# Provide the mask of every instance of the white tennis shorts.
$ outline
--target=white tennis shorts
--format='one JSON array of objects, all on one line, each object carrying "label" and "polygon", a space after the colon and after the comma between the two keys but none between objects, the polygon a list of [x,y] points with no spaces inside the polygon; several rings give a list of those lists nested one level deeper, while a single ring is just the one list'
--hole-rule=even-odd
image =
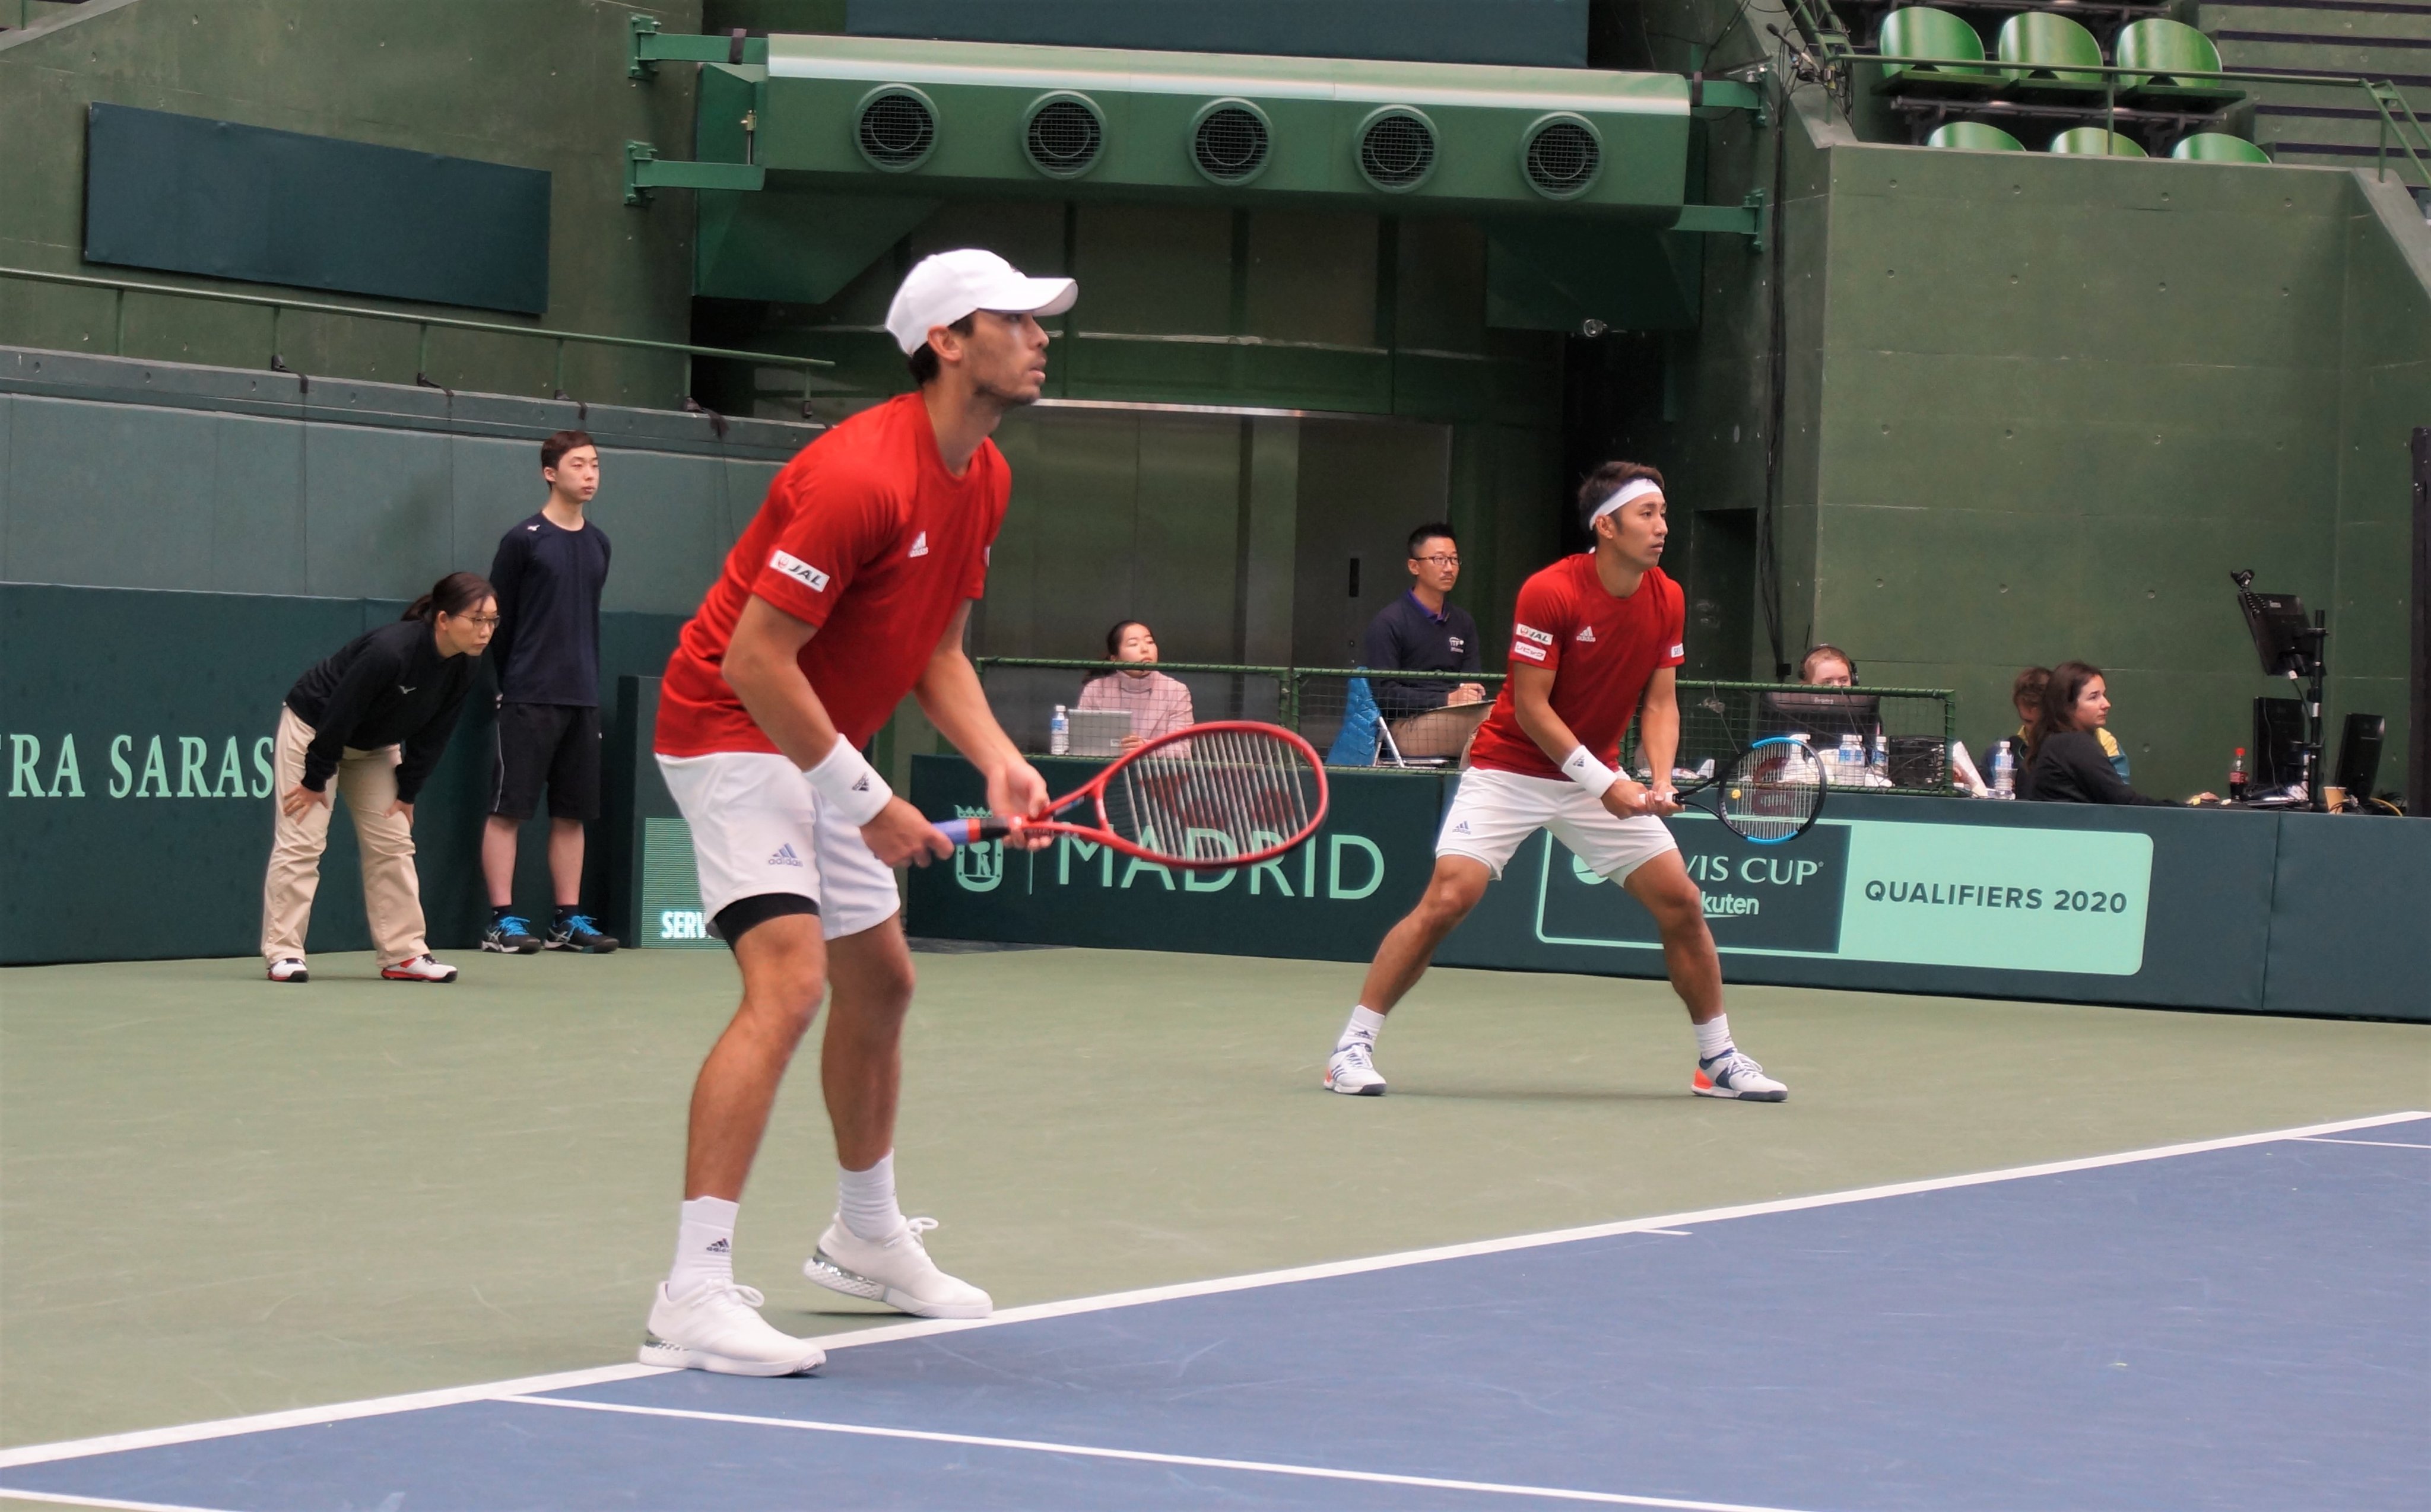
[{"label": "white tennis shorts", "polygon": [[704,914],[712,917],[741,899],[768,894],[800,895],[817,903],[824,938],[833,939],[873,928],[899,912],[900,900],[894,873],[871,852],[859,832],[784,755],[755,752],[723,752],[693,757],[656,757],[663,778],[691,831]]},{"label": "white tennis shorts", "polygon": [[1668,827],[1656,816],[1616,817],[1583,788],[1566,779],[1549,779],[1473,767],[1463,774],[1438,836],[1436,855],[1459,855],[1484,863],[1499,882],[1510,856],[1539,828],[1547,829],[1599,874],[1618,883],[1645,862],[1678,848]]}]

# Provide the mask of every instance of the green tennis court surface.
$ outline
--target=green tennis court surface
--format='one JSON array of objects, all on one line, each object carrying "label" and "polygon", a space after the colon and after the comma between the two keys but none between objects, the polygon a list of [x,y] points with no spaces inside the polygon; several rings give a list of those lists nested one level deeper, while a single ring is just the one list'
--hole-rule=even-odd
[{"label": "green tennis court surface", "polygon": [[[910,1034],[900,1162],[906,1211],[937,1215],[940,1261],[1010,1305],[2371,1116],[2431,1102],[2431,1043],[2411,1027],[1758,988],[1732,992],[1738,1039],[1794,1088],[1786,1105],[1748,1107],[1690,1098],[1688,1030],[1667,986],[1601,979],[1437,970],[1394,1018],[1379,1057],[1394,1086],[1384,1100],[1329,1098],[1316,1077],[1360,973],[1357,966],[1115,951],[927,952]],[[365,956],[317,956],[310,986],[272,987],[250,960],[16,968],[0,981],[0,1440],[34,1443],[629,1361],[670,1243],[689,1080],[733,999],[732,967],[720,953],[629,952],[600,959],[462,957],[456,987],[379,983]],[[766,1290],[778,1326],[815,1334],[888,1319],[813,1289],[796,1271],[830,1207],[834,1174],[810,1045],[796,1067],[745,1203],[737,1279]]]}]

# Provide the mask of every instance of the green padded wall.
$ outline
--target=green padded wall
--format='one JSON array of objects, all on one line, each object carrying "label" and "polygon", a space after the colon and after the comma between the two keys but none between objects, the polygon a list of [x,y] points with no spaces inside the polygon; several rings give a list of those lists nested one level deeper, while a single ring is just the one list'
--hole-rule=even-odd
[{"label": "green padded wall", "polygon": [[[271,833],[270,741],[284,694],[306,666],[403,610],[396,600],[157,592],[0,584],[0,706],[8,768],[0,796],[0,963],[245,955],[258,945],[261,879]],[[488,674],[483,673],[416,811],[417,866],[432,945],[439,950],[472,949],[489,912],[478,865],[493,745]],[[368,949],[352,823],[342,811],[333,823],[308,946],[314,950]],[[660,673],[681,624],[679,615],[608,613],[602,623],[603,697],[618,690],[620,677]],[[603,916],[623,911],[610,837],[621,815],[594,829],[585,895]],[[545,816],[528,829],[519,851],[518,898],[530,907],[546,901]],[[612,729],[617,713],[612,697],[602,715]]]},{"label": "green padded wall", "polygon": [[97,102],[88,108],[83,257],[90,262],[532,314],[548,308],[550,175],[545,171]]}]

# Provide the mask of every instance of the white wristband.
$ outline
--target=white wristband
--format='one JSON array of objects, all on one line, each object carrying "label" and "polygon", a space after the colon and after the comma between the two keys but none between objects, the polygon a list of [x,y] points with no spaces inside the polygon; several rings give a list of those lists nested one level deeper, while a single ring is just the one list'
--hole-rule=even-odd
[{"label": "white wristband", "polygon": [[827,756],[804,773],[812,786],[857,828],[875,818],[889,803],[894,796],[880,776],[848,741],[838,735]]},{"label": "white wristband", "polygon": [[1600,763],[1583,743],[1562,764],[1562,773],[1599,799],[1618,780],[1619,774]]}]

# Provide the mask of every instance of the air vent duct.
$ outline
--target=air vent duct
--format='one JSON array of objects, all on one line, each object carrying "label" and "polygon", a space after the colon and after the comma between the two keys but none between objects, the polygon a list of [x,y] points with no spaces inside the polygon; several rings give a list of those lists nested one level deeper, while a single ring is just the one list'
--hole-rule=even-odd
[{"label": "air vent duct", "polygon": [[908,86],[889,85],[873,92],[863,100],[856,114],[855,142],[863,157],[874,167],[887,172],[908,172],[927,161],[937,142],[936,109],[925,94]]},{"label": "air vent duct", "polygon": [[1557,115],[1539,120],[1527,133],[1522,158],[1522,172],[1533,188],[1550,199],[1569,199],[1592,188],[1602,167],[1601,142],[1590,124],[1575,116]]},{"label": "air vent duct", "polygon": [[1073,178],[1086,173],[1097,161],[1104,143],[1104,126],[1097,106],[1083,95],[1060,93],[1048,96],[1031,106],[1024,130],[1024,150],[1031,165],[1049,177]]},{"label": "air vent duct", "polygon": [[1203,109],[1193,126],[1191,151],[1193,162],[1202,176],[1219,185],[1238,185],[1255,178],[1266,165],[1270,143],[1269,126],[1263,112],[1245,100],[1219,100]]},{"label": "air vent duct", "polygon": [[1436,136],[1431,121],[1414,109],[1396,106],[1375,111],[1363,122],[1358,134],[1358,163],[1362,176],[1376,189],[1393,193],[1406,192],[1421,185],[1433,169],[1437,153]]}]

